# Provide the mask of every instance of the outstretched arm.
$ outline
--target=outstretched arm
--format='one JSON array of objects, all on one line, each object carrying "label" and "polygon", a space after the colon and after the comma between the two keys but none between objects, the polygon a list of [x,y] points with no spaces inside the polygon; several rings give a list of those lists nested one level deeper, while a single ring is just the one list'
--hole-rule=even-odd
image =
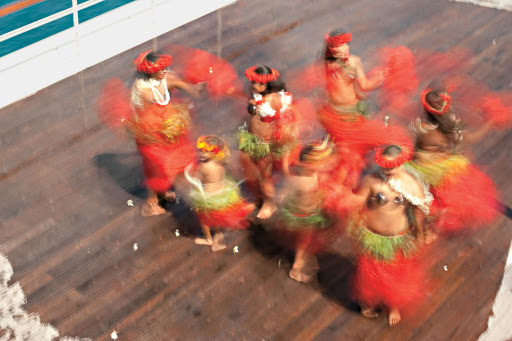
[{"label": "outstretched arm", "polygon": [[469,132],[465,131],[464,133],[464,137],[463,142],[467,143],[468,144],[473,144],[478,142],[491,130],[493,125],[492,122],[485,122],[482,126],[475,131]]},{"label": "outstretched arm", "polygon": [[177,88],[183,90],[192,96],[196,98],[200,96],[201,88],[200,86],[191,84],[184,81],[178,77],[174,75],[170,74],[167,74],[166,77],[167,82],[167,86],[170,90],[174,88]]},{"label": "outstretched arm", "polygon": [[369,91],[378,88],[382,83],[385,77],[385,72],[381,71],[377,74],[370,78],[367,77],[364,71],[363,63],[359,57],[353,57],[353,64],[355,68],[356,78],[357,83],[361,90],[365,91]]}]

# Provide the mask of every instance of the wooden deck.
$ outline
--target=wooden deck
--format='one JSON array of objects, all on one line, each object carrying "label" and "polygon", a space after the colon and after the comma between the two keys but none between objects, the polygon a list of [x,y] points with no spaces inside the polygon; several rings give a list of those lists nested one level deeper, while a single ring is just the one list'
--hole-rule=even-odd
[{"label": "wooden deck", "polygon": [[[321,256],[319,282],[305,286],[286,277],[291,265],[291,256],[277,247],[259,226],[229,235],[228,244],[239,249],[213,254],[205,247],[196,246],[186,230],[197,229],[197,221],[184,202],[169,207],[169,215],[142,219],[138,210],[144,198],[140,162],[133,141],[121,139],[100,124],[95,115],[95,104],[104,82],[115,75],[129,83],[133,76],[130,64],[140,51],[175,44],[184,44],[219,54],[235,65],[241,76],[246,67],[258,63],[267,63],[283,72],[306,65],[320,55],[325,31],[340,24],[351,30],[355,38],[351,47],[370,66],[376,62],[375,49],[384,45],[399,45],[443,51],[457,45],[474,51],[476,64],[470,74],[497,90],[510,88],[512,71],[512,13],[444,0],[410,1],[243,0],[188,24],[38,92],[32,96],[0,110],[1,202],[0,252],[7,256],[14,268],[13,281],[19,281],[27,298],[27,310],[39,314],[42,322],[54,325],[62,335],[88,337],[97,340],[109,340],[114,329],[123,340],[475,340],[485,329],[500,282],[512,234],[510,216],[501,215],[494,225],[459,239],[441,240],[426,251],[434,264],[431,274],[435,285],[418,316],[390,329],[384,317],[369,321],[361,316],[348,294],[348,279],[353,266],[349,246],[344,244],[339,253]],[[512,205],[511,156],[512,134],[511,130],[493,132],[473,152],[478,163],[485,166],[501,193],[500,201],[507,206]],[[215,106],[199,108],[196,120],[202,123],[199,133],[234,133],[244,118],[232,114],[229,103],[222,102]]]}]

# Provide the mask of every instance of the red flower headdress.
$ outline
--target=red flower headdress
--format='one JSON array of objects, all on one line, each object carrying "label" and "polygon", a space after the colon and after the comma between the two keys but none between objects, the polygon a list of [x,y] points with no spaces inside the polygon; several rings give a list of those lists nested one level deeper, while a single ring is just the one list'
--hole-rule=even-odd
[{"label": "red flower headdress", "polygon": [[136,66],[138,71],[143,73],[150,74],[157,72],[164,69],[172,63],[172,56],[168,55],[159,55],[159,59],[153,63],[146,59],[146,56],[152,51],[148,50],[150,51],[145,51],[140,54],[137,59],[133,62]]},{"label": "red flower headdress", "polygon": [[350,42],[352,40],[352,36],[351,33],[346,33],[334,36],[330,36],[326,33],[325,38],[327,44],[329,48],[334,48],[346,43]]},{"label": "red flower headdress", "polygon": [[451,105],[451,97],[448,92],[444,93],[445,92],[435,92],[442,98],[443,102],[443,105],[441,109],[441,110],[436,109],[432,107],[428,102],[427,104],[426,97],[429,92],[433,91],[429,88],[427,88],[421,93],[420,98],[425,109],[428,112],[435,115],[443,115],[450,109]]},{"label": "red flower headdress", "polygon": [[212,136],[202,136],[197,139],[197,145],[196,143],[197,148],[201,150],[206,152],[210,152],[214,154],[214,158],[215,160],[219,160],[223,159],[226,155],[225,151],[225,147],[221,149],[221,146],[217,145],[211,145],[205,140],[210,137]]},{"label": "red flower headdress", "polygon": [[248,79],[248,80],[252,82],[263,83],[267,83],[271,81],[273,81],[280,77],[280,75],[277,70],[271,68],[271,73],[269,74],[259,74],[255,73],[255,68],[256,70],[257,66],[253,66],[245,70],[245,75]]},{"label": "red flower headdress", "polygon": [[389,146],[384,146],[382,147],[378,147],[375,151],[375,163],[382,168],[386,168],[389,169],[398,167],[408,161],[412,158],[412,151],[405,147],[399,146],[402,150],[399,156],[391,160],[386,159],[382,152]]}]

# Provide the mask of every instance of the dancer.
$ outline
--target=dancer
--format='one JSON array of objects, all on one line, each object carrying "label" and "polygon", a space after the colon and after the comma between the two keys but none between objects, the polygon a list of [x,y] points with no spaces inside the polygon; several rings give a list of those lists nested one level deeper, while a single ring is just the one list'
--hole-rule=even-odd
[{"label": "dancer", "polygon": [[449,89],[442,87],[437,89],[426,88],[421,95],[421,99],[426,112],[424,118],[418,118],[411,126],[416,135],[416,147],[414,158],[409,164],[417,171],[422,174],[429,183],[435,199],[432,209],[432,213],[434,221],[427,230],[426,243],[430,243],[437,238],[439,232],[459,232],[464,229],[484,226],[492,221],[496,213],[496,190],[492,180],[475,167],[471,165],[469,159],[461,154],[460,149],[462,143],[478,142],[493,126],[492,119],[487,121],[478,129],[472,133],[468,133],[463,130],[461,120],[452,112],[451,105],[452,98]]},{"label": "dancer", "polygon": [[[247,203],[241,198],[238,186],[234,180],[226,175],[225,160],[230,153],[223,140],[216,136],[210,135],[198,138],[197,147],[200,153],[198,166],[192,176],[190,172],[192,164],[185,169],[185,178],[195,186],[189,195],[193,207],[197,212],[204,238],[195,238],[196,244],[211,246],[211,250],[215,252],[226,248],[223,234],[219,228],[232,229],[245,229],[249,224],[247,217],[255,208],[254,204]],[[216,232],[212,238],[211,229],[216,227]]]},{"label": "dancer", "polygon": [[326,86],[328,98],[328,103],[318,111],[318,117],[325,130],[335,140],[337,151],[343,154],[346,164],[341,171],[345,173],[354,173],[358,178],[363,164],[362,159],[364,154],[375,146],[382,131],[382,125],[365,119],[366,105],[361,99],[358,89],[365,91],[373,90],[380,86],[387,75],[387,71],[383,69],[370,78],[365,75],[363,64],[360,58],[350,54],[349,44],[353,38],[351,34],[341,30],[333,30],[326,37],[326,46],[324,56],[325,64]]},{"label": "dancer", "polygon": [[419,254],[423,238],[422,226],[425,214],[428,214],[431,196],[427,189],[413,176],[402,168],[402,164],[412,156],[412,149],[395,145],[390,145],[376,149],[375,160],[380,169],[363,178],[355,199],[362,207],[351,221],[349,231],[354,240],[356,250],[357,264],[353,283],[355,297],[360,303],[363,315],[369,318],[378,316],[376,308],[382,305],[389,310],[388,322],[390,326],[396,325],[401,319],[401,314],[414,308],[422,300],[424,283],[424,271],[419,261]]},{"label": "dancer", "polygon": [[331,218],[326,215],[322,203],[322,193],[319,178],[319,172],[333,152],[333,147],[327,138],[322,142],[310,143],[302,150],[294,167],[290,168],[288,154],[283,160],[283,172],[285,176],[284,192],[282,196],[284,202],[279,211],[279,218],[274,225],[276,230],[281,232],[281,237],[284,243],[291,246],[295,252],[295,258],[292,268],[289,273],[290,278],[303,283],[309,282],[315,277],[319,270],[319,266],[315,254],[321,251],[334,234]]},{"label": "dancer", "polygon": [[169,90],[176,88],[181,89],[196,97],[199,95],[199,89],[192,85],[183,81],[169,71],[168,67],[172,61],[172,57],[168,55],[162,55],[149,51],[144,51],[134,62],[138,71],[137,78],[132,86],[131,95],[132,114],[129,118],[127,124],[129,129],[134,135],[138,149],[143,159],[145,182],[148,188],[148,197],[141,210],[143,216],[159,215],[165,213],[165,209],[159,205],[159,196],[171,201],[175,200],[175,194],[172,190],[172,186],[175,176],[183,171],[186,165],[192,162],[194,153],[192,145],[188,142],[188,132],[190,124],[188,109],[186,105],[171,102]]},{"label": "dancer", "polygon": [[261,219],[268,219],[276,209],[274,187],[271,179],[274,161],[279,160],[294,147],[295,140],[292,127],[294,119],[290,113],[291,95],[285,92],[286,88],[285,84],[276,70],[264,65],[249,67],[245,73],[251,83],[252,97],[248,102],[249,119],[247,129],[242,130],[238,133],[240,156],[247,184],[253,195],[257,204],[260,208],[257,217]]}]

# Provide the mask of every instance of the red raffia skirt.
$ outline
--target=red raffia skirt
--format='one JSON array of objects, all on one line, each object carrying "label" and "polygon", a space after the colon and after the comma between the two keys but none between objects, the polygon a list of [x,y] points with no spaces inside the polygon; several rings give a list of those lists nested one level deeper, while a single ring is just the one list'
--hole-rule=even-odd
[{"label": "red raffia skirt", "polygon": [[426,163],[413,161],[409,164],[430,182],[431,186],[430,190],[435,198],[431,207],[431,215],[434,219],[435,226],[441,233],[455,233],[487,226],[493,221],[497,213],[497,191],[493,181],[476,167],[471,164],[468,159],[461,155],[455,154],[444,160],[436,162]]},{"label": "red raffia skirt", "polygon": [[402,251],[398,250],[395,255],[394,259],[390,261],[381,261],[368,254],[360,254],[357,258],[357,264],[353,280],[354,296],[360,303],[372,307],[376,307],[380,305],[384,305],[388,308],[397,308],[401,313],[408,314],[413,313],[424,298],[425,294],[425,282],[426,276],[423,267],[420,263],[418,255],[405,257]]},{"label": "red raffia skirt", "polygon": [[164,144],[137,144],[138,149],[142,157],[145,183],[150,189],[158,193],[163,193],[170,189],[177,174],[182,173],[185,167],[191,163],[195,162],[195,150],[192,144],[188,141],[187,136],[183,136],[174,143]]},{"label": "red raffia skirt", "polygon": [[201,223],[213,228],[224,228],[234,230],[246,229],[250,224],[246,217],[252,212],[252,209],[245,200],[241,200],[240,202],[220,210],[212,210],[205,212],[198,211],[198,218]]},{"label": "red raffia skirt", "polygon": [[432,215],[436,217],[436,226],[441,232],[448,233],[456,233],[466,229],[474,229],[487,226],[491,223],[496,216],[497,212],[497,200],[496,202],[497,191],[492,181],[489,177],[472,165],[468,165],[465,171],[460,172],[454,176],[452,175],[450,181],[443,181],[439,186],[431,187],[431,191],[435,199],[432,206],[431,211]]},{"label": "red raffia skirt", "polygon": [[384,123],[376,120],[368,120],[362,115],[362,111],[358,107],[358,103],[355,104],[335,107],[330,103],[318,110],[318,117],[320,122],[328,134],[333,138],[338,150],[346,150],[343,154],[345,158],[350,158],[351,155],[356,155],[354,160],[347,159],[348,164],[357,164],[361,162],[361,155],[365,154],[375,147],[390,144],[398,144],[402,146],[412,148],[412,140],[408,133],[403,127],[395,125],[385,126]]}]

